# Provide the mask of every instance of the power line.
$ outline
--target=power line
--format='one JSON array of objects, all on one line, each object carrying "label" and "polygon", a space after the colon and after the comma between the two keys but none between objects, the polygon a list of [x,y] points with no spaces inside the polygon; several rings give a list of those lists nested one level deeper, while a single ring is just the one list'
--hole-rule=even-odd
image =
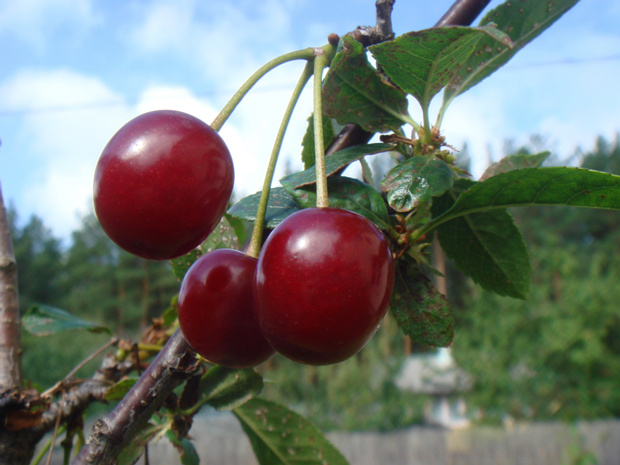
[{"label": "power line", "polygon": [[[29,115],[51,113],[67,111],[75,111],[117,106],[126,105],[131,104],[126,100],[112,100],[108,101],[93,102],[81,104],[63,105],[35,108],[29,108],[13,110],[0,110],[0,118],[5,117],[25,116]],[[509,64],[511,70],[526,68],[535,68],[547,66],[566,66],[587,63],[594,63],[620,60],[620,54],[590,58],[566,58],[559,60],[543,62],[528,63],[516,65]],[[294,83],[290,84],[284,84],[258,87],[254,89],[254,92],[272,92],[294,87]],[[232,95],[235,90],[227,90],[223,89],[218,91],[196,94],[195,98],[203,98],[208,96],[227,95]],[[167,97],[165,96],[159,98],[165,98],[173,99],[177,96],[171,95]]]}]

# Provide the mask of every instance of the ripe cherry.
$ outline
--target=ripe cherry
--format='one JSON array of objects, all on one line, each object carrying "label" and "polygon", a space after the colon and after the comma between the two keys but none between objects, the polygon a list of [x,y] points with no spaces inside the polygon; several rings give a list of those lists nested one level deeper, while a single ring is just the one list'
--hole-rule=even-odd
[{"label": "ripe cherry", "polygon": [[385,314],[392,294],[394,279],[393,260],[387,239],[372,222],[358,214],[336,208],[308,208],[289,216],[272,231],[259,254],[256,276],[256,288],[258,319],[266,338],[279,353],[298,362],[316,365],[331,364],[345,360],[361,350],[375,332]]},{"label": "ripe cherry", "polygon": [[178,313],[179,323],[186,340],[195,351],[213,363],[232,368],[244,368],[256,366],[272,356],[274,351],[262,334],[255,315],[254,278],[257,260],[236,250],[228,249],[217,249],[201,257],[190,267],[183,280],[178,299]]},{"label": "ripe cherry", "polygon": [[234,174],[232,158],[224,142],[215,130],[202,121],[190,115],[176,111],[163,110],[146,113],[131,120],[114,135],[104,149],[96,167],[94,182],[94,204],[96,214],[103,229],[114,242],[124,249],[138,256],[149,259],[169,259],[185,254],[200,244],[210,233],[218,223],[225,210],[233,188]]}]

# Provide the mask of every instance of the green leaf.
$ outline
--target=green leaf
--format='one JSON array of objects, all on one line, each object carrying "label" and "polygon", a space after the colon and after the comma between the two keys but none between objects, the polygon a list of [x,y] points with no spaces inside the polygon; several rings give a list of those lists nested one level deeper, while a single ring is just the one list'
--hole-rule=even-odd
[{"label": "green leaf", "polygon": [[344,36],[342,40],[343,48],[335,57],[325,78],[323,90],[323,102],[325,114],[337,120],[340,124],[355,123],[370,132],[385,132],[391,130],[398,130],[403,123],[408,123],[412,120],[407,111],[408,102],[404,93],[381,77],[368,61],[365,50],[362,45],[349,36]]},{"label": "green leaf", "polygon": [[490,27],[482,28],[454,27],[435,28],[407,33],[391,41],[385,42],[369,47],[370,51],[392,81],[404,91],[414,96],[419,102],[423,109],[427,109],[432,99],[451,79],[475,49],[476,44],[485,36],[490,40],[507,39],[507,37],[498,37],[498,31]]},{"label": "green leaf", "polygon": [[390,309],[403,333],[417,342],[434,347],[445,347],[451,345],[454,335],[454,319],[446,297],[438,291],[432,283],[420,270],[417,264],[409,257],[405,255],[397,261],[394,291],[390,305]]},{"label": "green leaf", "polygon": [[225,214],[220,220],[218,224],[203,243],[198,248],[193,250],[182,256],[169,260],[174,276],[181,281],[192,264],[201,256],[215,249],[226,248],[238,249],[245,239],[245,227],[242,221],[227,214]]},{"label": "green leaf", "polygon": [[[265,224],[267,228],[274,228],[283,220],[300,209],[300,207],[290,195],[283,188],[277,187],[271,189],[268,205],[265,218]],[[260,200],[261,192],[258,192],[242,199],[234,205],[228,210],[228,214],[236,218],[252,222],[256,220],[256,214]]]},{"label": "green leaf", "polygon": [[[380,193],[370,186],[358,180],[342,176],[337,176],[328,178],[328,183],[329,203],[330,207],[339,208],[355,212],[365,217],[371,221],[381,229],[386,230],[390,228],[389,218],[386,205]],[[304,187],[297,189],[293,188],[291,184],[287,184],[286,188],[290,193],[303,208],[316,207],[316,193],[314,185]]]},{"label": "green leaf", "polygon": [[173,275],[180,281],[182,281],[185,275],[191,266],[203,253],[198,249],[194,249],[186,254],[169,260],[172,270]]},{"label": "green leaf", "polygon": [[240,422],[250,441],[259,464],[264,465],[344,465],[349,464],[344,457],[312,423],[298,414],[281,405],[262,399],[254,399],[233,411]]},{"label": "green leaf", "polygon": [[443,105],[444,110],[454,98],[475,85],[491,74],[508,61],[523,47],[540,34],[576,4],[578,0],[555,0],[551,1],[531,0],[525,0],[515,1],[511,0],[505,2],[489,12],[481,21],[481,25],[493,24],[508,35],[514,44],[512,48],[503,45],[491,37],[484,37],[478,43],[474,52],[463,65],[446,88]]},{"label": "green leaf", "polygon": [[546,159],[550,156],[550,152],[547,151],[536,154],[516,154],[504,157],[497,162],[492,164],[488,167],[480,178],[480,182],[488,178],[499,174],[517,169],[528,168],[536,168],[541,166]]},{"label": "green leaf", "polygon": [[607,209],[620,209],[620,177],[612,174],[580,168],[564,167],[550,167],[546,168],[525,168],[498,174],[474,185],[460,196],[453,206],[430,224],[428,229],[462,215],[500,208],[535,205],[561,205]]},{"label": "green leaf", "polygon": [[84,330],[94,333],[106,333],[111,335],[112,331],[108,327],[84,320],[73,315],[64,310],[45,305],[33,305],[27,312],[22,319],[22,323],[25,330],[34,335],[41,336],[45,336],[65,331]]},{"label": "green leaf", "polygon": [[200,246],[200,250],[205,254],[215,249],[226,248],[239,249],[240,244],[238,236],[238,228],[233,227],[233,221],[237,227],[239,220],[229,215],[224,215],[216,227],[207,238]]},{"label": "green leaf", "polygon": [[206,403],[212,407],[221,410],[231,410],[243,404],[258,395],[262,391],[263,385],[263,381],[262,376],[252,369],[232,369],[219,366],[215,366],[208,371],[202,378],[200,384],[200,396],[199,405]]},{"label": "green leaf", "polygon": [[[312,114],[308,119],[308,126],[302,141],[302,161],[306,169],[314,165],[315,161],[314,125],[314,118]],[[328,147],[335,138],[336,137],[336,133],[332,119],[324,115],[323,116],[323,133],[324,147]]]},{"label": "green leaf", "polygon": [[438,237],[443,250],[459,269],[481,286],[500,295],[525,299],[529,291],[532,272],[527,249],[519,229],[515,226],[511,215],[504,209],[468,215],[443,224],[438,229]]},{"label": "green leaf", "polygon": [[422,203],[430,201],[432,197],[441,195],[452,188],[454,179],[453,173],[450,167],[443,161],[433,157],[423,156],[415,156],[400,163],[390,170],[381,184],[382,190],[388,194],[388,203],[396,212],[408,212],[415,208]]},{"label": "green leaf", "polygon": [[[374,143],[349,147],[333,154],[325,158],[325,167],[327,176],[336,173],[353,162],[361,159],[367,155],[371,155],[393,150],[394,144]],[[316,182],[316,170],[314,165],[306,170],[286,176],[280,179],[280,183],[285,186],[296,188],[311,184]]]},{"label": "green leaf", "polygon": [[126,378],[116,383],[116,384],[109,388],[104,397],[104,401],[118,401],[122,399],[125,395],[133,386],[136,382],[138,378]]},{"label": "green leaf", "polygon": [[144,452],[145,446],[159,433],[166,427],[166,424],[158,421],[156,416],[153,416],[149,422],[138,432],[128,445],[124,447],[118,457],[118,465],[131,465],[135,464]]},{"label": "green leaf", "polygon": [[185,437],[179,439],[173,430],[168,430],[165,434],[166,437],[177,450],[179,454],[182,465],[200,465],[200,459],[198,454],[192,441]]}]

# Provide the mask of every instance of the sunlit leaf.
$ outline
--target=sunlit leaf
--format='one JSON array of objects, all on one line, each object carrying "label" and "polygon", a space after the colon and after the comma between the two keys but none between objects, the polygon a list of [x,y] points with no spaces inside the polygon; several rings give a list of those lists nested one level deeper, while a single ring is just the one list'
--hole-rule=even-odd
[{"label": "sunlit leaf", "polygon": [[481,25],[493,24],[500,30],[506,33],[512,41],[513,47],[507,47],[491,37],[484,37],[477,44],[475,50],[446,87],[443,105],[444,109],[457,96],[478,83],[491,74],[508,61],[522,48],[540,34],[580,0],[555,0],[551,1],[531,0],[524,0],[514,1],[505,2],[489,12],[481,21]]},{"label": "sunlit leaf", "polygon": [[423,156],[416,156],[400,163],[390,170],[382,182],[382,190],[388,194],[388,203],[397,212],[408,212],[422,203],[430,201],[432,197],[441,195],[452,187],[454,177],[451,168],[443,161],[433,157]]},{"label": "sunlit leaf", "polygon": [[[290,215],[301,209],[295,201],[283,188],[277,187],[271,189],[268,205],[265,217],[265,226],[269,228],[274,228],[283,220]],[[256,215],[261,195],[261,191],[240,200],[228,210],[228,214],[236,218],[253,222],[256,220]]]},{"label": "sunlit leaf", "polygon": [[414,31],[400,36],[393,40],[371,46],[369,49],[386,74],[403,90],[416,98],[424,109],[428,108],[432,99],[450,80],[469,57],[474,50],[477,43],[485,36],[494,41],[503,39],[506,44],[506,36],[498,37],[499,30],[487,27],[482,28],[456,27],[435,28],[419,31]]},{"label": "sunlit leaf", "polygon": [[397,130],[404,123],[408,123],[410,119],[407,110],[408,103],[405,94],[379,75],[376,69],[371,66],[367,59],[366,53],[362,45],[349,36],[344,36],[342,40],[343,48],[335,57],[326,76],[323,91],[323,101],[325,114],[337,120],[340,124],[355,123],[370,132],[385,132],[389,130]]}]

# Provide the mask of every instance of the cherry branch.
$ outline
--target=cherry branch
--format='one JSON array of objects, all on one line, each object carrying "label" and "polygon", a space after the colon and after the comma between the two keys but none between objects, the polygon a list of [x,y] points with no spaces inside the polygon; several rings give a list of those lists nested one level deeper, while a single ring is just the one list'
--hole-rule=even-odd
[{"label": "cherry branch", "polygon": [[96,422],[87,442],[73,461],[71,465],[98,464],[104,464],[113,463],[124,448],[147,423],[152,416],[172,392],[174,388],[194,374],[198,368],[198,360],[178,329],[170,338],[157,356],[132,388],[109,414]]},{"label": "cherry branch", "polygon": [[[354,38],[367,47],[394,38],[394,33],[392,29],[391,14],[395,0],[376,0],[377,22],[374,27],[359,27],[350,33]],[[433,27],[456,26],[469,26],[490,2],[490,0],[457,0]],[[351,146],[367,144],[374,134],[366,131],[356,124],[347,124],[340,132],[326,150],[326,156],[330,155]]]}]

